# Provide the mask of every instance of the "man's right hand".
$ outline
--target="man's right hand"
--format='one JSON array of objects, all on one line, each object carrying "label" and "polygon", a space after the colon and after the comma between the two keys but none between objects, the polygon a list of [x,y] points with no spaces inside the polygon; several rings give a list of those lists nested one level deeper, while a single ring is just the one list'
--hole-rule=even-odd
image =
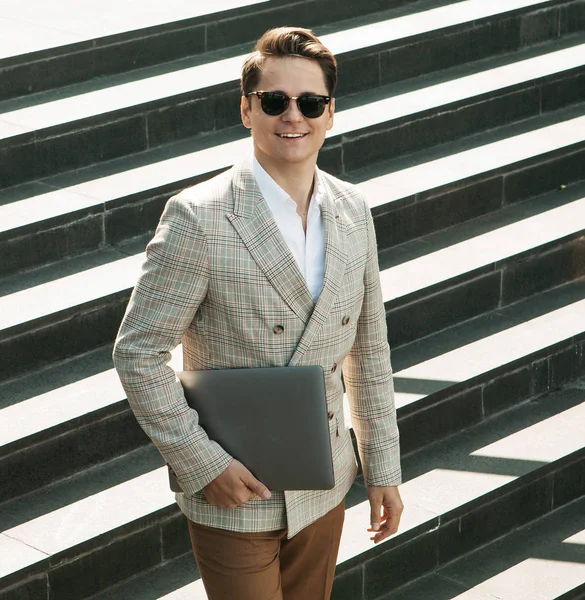
[{"label": "man's right hand", "polygon": [[209,504],[220,507],[227,508],[233,508],[248,501],[257,496],[264,499],[269,499],[272,495],[266,486],[256,479],[248,469],[240,462],[233,458],[227,468],[215,479],[202,489],[204,495]]}]

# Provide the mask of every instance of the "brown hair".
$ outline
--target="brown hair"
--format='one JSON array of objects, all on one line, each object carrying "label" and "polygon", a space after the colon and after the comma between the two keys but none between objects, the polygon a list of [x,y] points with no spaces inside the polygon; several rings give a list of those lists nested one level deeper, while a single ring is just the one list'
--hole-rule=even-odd
[{"label": "brown hair", "polygon": [[281,57],[294,56],[307,58],[317,61],[323,73],[329,96],[334,94],[337,84],[337,66],[336,59],[328,48],[308,29],[297,27],[278,27],[266,31],[257,42],[252,54],[248,57],[243,66],[240,84],[242,95],[245,96],[255,89],[258,84],[265,60],[269,57]]}]

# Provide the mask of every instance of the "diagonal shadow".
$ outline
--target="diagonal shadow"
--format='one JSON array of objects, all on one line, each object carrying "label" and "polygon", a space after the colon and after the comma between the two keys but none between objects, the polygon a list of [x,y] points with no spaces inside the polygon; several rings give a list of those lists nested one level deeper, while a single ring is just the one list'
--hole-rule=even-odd
[{"label": "diagonal shadow", "polygon": [[[585,565],[585,544],[567,542],[570,537],[585,532],[585,497],[557,510],[519,529],[505,537],[471,553],[438,570],[438,574],[462,585],[467,589],[476,587],[506,572],[509,579],[513,573],[513,569],[525,562],[534,559],[569,564]],[[526,575],[525,566],[518,577],[519,583]],[[559,567],[560,574],[564,567]]]},{"label": "diagonal shadow", "polygon": [[410,480],[436,469],[454,470],[519,476],[544,464],[538,461],[493,457],[475,456],[473,453],[487,446],[555,416],[584,402],[583,390],[567,388],[558,392],[554,396],[544,397],[529,404],[524,404],[501,415],[425,447],[403,458],[403,471],[404,481]]}]

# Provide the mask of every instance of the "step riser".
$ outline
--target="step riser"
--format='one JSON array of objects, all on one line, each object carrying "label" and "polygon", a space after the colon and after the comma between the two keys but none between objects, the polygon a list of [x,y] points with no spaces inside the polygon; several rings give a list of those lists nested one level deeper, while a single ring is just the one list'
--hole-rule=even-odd
[{"label": "step riser", "polygon": [[[170,197],[188,187],[207,180],[226,169],[221,169],[176,182],[172,185],[154,189],[148,192],[125,197],[105,204],[100,203],[85,209],[67,213],[58,217],[41,221],[30,226],[0,233],[0,261],[3,276],[12,274],[20,270],[33,268],[65,258],[121,243],[130,239],[154,232],[165,205]],[[45,193],[51,193],[51,189],[45,187]]]},{"label": "step riser", "polygon": [[33,329],[6,339],[0,339],[0,381],[7,380],[25,372],[29,372],[43,365],[75,356],[112,342],[117,334],[129,298],[130,290],[100,299],[87,310],[72,309],[67,316],[50,316],[47,323],[35,325]]},{"label": "step riser", "polygon": [[23,495],[67,477],[151,443],[138,424],[132,413],[127,409],[122,412],[99,420],[94,416],[82,420],[75,429],[60,435],[55,435],[32,446],[12,453],[0,459],[0,478],[3,482],[0,498],[0,503]]},{"label": "step riser", "polygon": [[[441,439],[479,424],[499,413],[558,389],[564,385],[585,375],[585,333],[581,338],[568,340],[508,364],[482,377],[481,381],[469,381],[451,386],[443,392],[431,394],[415,405],[398,408],[401,454],[407,455]],[[399,376],[395,385],[400,390]]]},{"label": "step riser", "polygon": [[484,268],[474,271],[452,281],[442,282],[411,295],[385,303],[389,338],[395,348],[445,329],[450,326],[509,305],[537,293],[545,291],[585,276],[585,231],[565,241],[545,246]]},{"label": "step riser", "polygon": [[335,172],[344,175],[379,162],[411,154],[441,144],[548,113],[553,110],[575,104],[576,92],[559,99],[555,86],[560,83],[570,89],[574,86],[583,89],[585,66],[572,71],[570,75],[556,76],[539,81],[498,91],[479,98],[473,98],[399,119],[386,122],[378,126],[345,134],[341,140],[332,137],[325,146],[343,146],[342,161],[336,167]]},{"label": "step riser", "polygon": [[[139,573],[185,553],[189,548],[188,534],[184,517],[180,514],[177,507],[173,505],[141,520],[103,535],[81,551],[64,553],[32,566],[28,571],[16,573],[2,582],[8,589],[0,592],[0,600],[29,598],[20,591],[32,587],[35,593],[30,600],[80,600]],[[13,584],[11,589],[5,584]]]},{"label": "step riser", "polygon": [[581,478],[579,485],[573,485],[585,468],[584,451],[579,451],[551,468],[547,466],[540,469],[530,481],[509,484],[487,495],[479,506],[463,507],[431,523],[427,531],[418,532],[418,537],[395,548],[391,541],[379,548],[340,565],[336,576],[332,600],[374,600],[383,597],[400,586],[438,568],[450,561],[552,511],[584,495],[585,487]]},{"label": "step riser", "polygon": [[[485,495],[481,499],[449,512],[441,522],[435,519],[409,532],[410,541],[401,540],[399,545],[389,542],[347,561],[338,567],[332,600],[374,600],[405,583],[430,571],[553,510],[585,495],[585,480],[580,478],[580,485],[574,485],[575,478],[585,469],[585,451],[580,451],[544,467],[525,479],[521,478]],[[171,506],[136,522],[92,540],[93,546],[86,545],[75,555],[72,548],[67,556],[56,555],[50,560],[43,561],[6,579],[5,586],[12,583],[12,588],[0,592],[0,600],[11,600],[25,597],[24,590],[29,586],[35,586],[35,600],[62,600],[81,599],[191,550],[184,521],[176,506]],[[390,565],[401,565],[399,571]],[[99,563],[99,578],[95,569]]]},{"label": "step riser", "polygon": [[442,32],[438,35],[433,32],[416,39],[410,39],[390,50],[382,56],[381,70],[388,74],[381,79],[382,84],[401,80],[455,66],[467,62],[473,61],[506,52],[511,52],[553,39],[585,30],[585,7],[581,0],[520,9],[496,18],[492,17],[475,21],[472,26],[464,25]]},{"label": "step riser", "polygon": [[[83,42],[0,61],[0,77],[3,83],[0,93],[0,101],[89,80],[93,78],[107,76],[245,43],[251,45],[266,29],[285,23],[299,23],[299,14],[303,15],[304,26],[315,27],[337,20],[350,18],[412,3],[412,0],[375,0],[357,5],[350,0],[300,0],[292,5],[268,6],[257,5],[226,11],[220,20],[213,14],[125,34],[110,36],[92,41]],[[568,25],[571,21],[569,14],[566,19]]]},{"label": "step riser", "polygon": [[[503,207],[558,190],[561,185],[570,185],[585,179],[585,142],[497,169],[474,177],[461,180],[372,208],[375,223],[378,247],[382,250],[496,211]],[[381,186],[378,193],[384,194]]]},{"label": "step riser", "polygon": [[[141,151],[206,132],[217,131],[240,123],[239,106],[240,93],[236,81],[180,96],[126,109],[94,118],[12,138],[0,146],[0,158],[5,168],[0,187],[7,187]],[[584,67],[567,74],[555,75],[533,84],[523,84],[505,92],[497,91],[490,94],[482,101],[470,99],[445,108],[435,109],[382,124],[367,131],[358,131],[328,140],[327,145],[344,145],[344,162],[335,169],[336,174],[342,174],[377,161],[413,152],[429,146],[552,110],[583,100]],[[369,50],[352,53],[346,57],[340,56],[340,78],[348,88],[340,88],[339,93],[374,87],[401,78],[392,73],[395,64],[404,69],[403,63],[387,58],[389,50],[383,45],[373,53]],[[442,44],[446,39],[456,47],[450,51],[432,55],[451,57],[458,56],[462,63],[470,60],[465,50],[473,32],[439,38]],[[503,28],[493,39],[502,40],[502,49],[488,42],[484,50],[487,56],[508,50],[507,27]],[[522,21],[530,16],[523,15],[503,21],[515,23],[519,29]],[[483,27],[494,33],[488,21]],[[429,53],[429,46],[424,44],[422,52]],[[361,82],[359,88],[355,87],[356,80]]]}]

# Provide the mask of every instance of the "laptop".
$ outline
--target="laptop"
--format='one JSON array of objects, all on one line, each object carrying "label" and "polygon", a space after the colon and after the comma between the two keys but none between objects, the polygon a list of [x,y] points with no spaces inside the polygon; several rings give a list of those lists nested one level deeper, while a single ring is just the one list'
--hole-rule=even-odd
[{"label": "laptop", "polygon": [[216,441],[230,454],[245,465],[270,491],[297,490],[325,490],[335,487],[323,369],[319,366],[284,367],[183,371],[176,373],[183,386],[188,404],[198,412],[200,424],[212,440]]}]

